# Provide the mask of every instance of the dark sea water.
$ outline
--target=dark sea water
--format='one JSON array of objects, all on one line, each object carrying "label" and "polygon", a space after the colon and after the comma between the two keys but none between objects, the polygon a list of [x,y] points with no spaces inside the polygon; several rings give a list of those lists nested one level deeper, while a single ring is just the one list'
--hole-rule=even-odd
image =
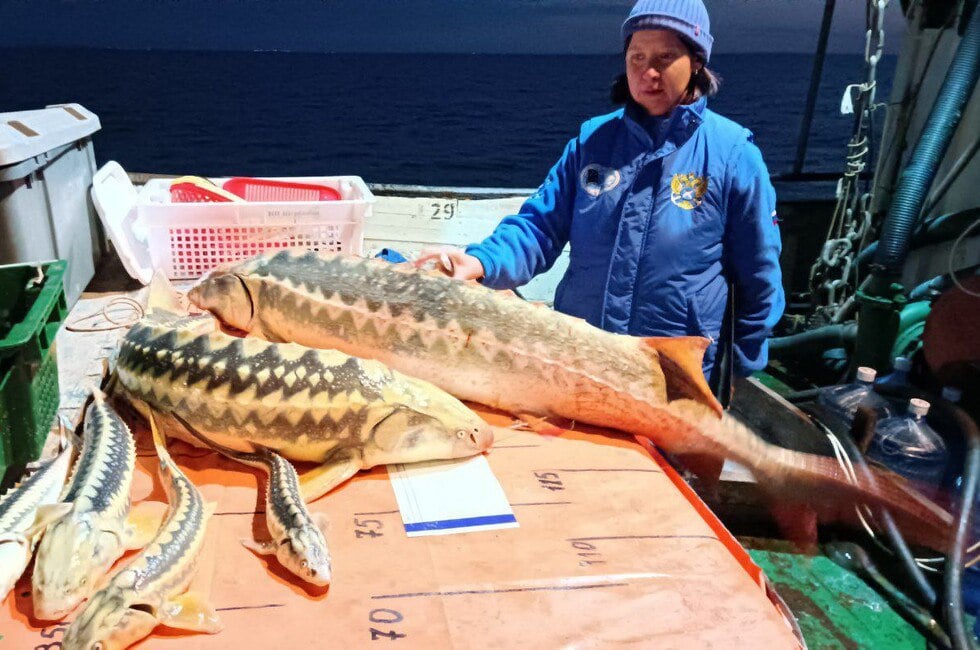
[{"label": "dark sea water", "polygon": [[[115,159],[129,171],[197,175],[361,175],[367,182],[487,187],[536,187],[584,119],[613,110],[608,98],[609,83],[621,69],[620,56],[571,56],[384,54],[320,54],[269,52],[174,52],[65,49],[0,49],[0,112],[32,109],[55,103],[78,102],[98,115],[103,125],[94,142],[99,163]],[[724,80],[721,92],[708,106],[752,129],[773,174],[791,170],[813,57],[799,54],[721,54],[711,63]],[[837,111],[844,86],[863,80],[862,57],[830,54],[826,61],[805,170],[840,173],[853,119]],[[893,57],[880,64],[878,101],[886,101],[895,61]]]}]

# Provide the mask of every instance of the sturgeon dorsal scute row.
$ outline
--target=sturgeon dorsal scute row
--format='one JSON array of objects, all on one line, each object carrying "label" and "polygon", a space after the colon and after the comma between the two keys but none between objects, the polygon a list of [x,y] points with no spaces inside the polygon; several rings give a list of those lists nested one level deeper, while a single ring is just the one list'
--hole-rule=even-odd
[{"label": "sturgeon dorsal scute row", "polygon": [[[117,417],[106,409],[91,405],[86,412],[86,436],[83,440],[83,448],[62,500],[73,504],[73,513],[80,514],[90,511],[102,512],[113,507],[127,508],[129,503],[129,490],[133,469],[129,457],[135,453],[135,443],[130,432]],[[126,494],[125,498],[120,499],[120,494]],[[93,453],[87,453],[91,447]]]},{"label": "sturgeon dorsal scute row", "polygon": [[254,387],[256,398],[260,399],[281,390],[285,399],[307,390],[314,394],[325,392],[332,397],[355,385],[368,401],[381,398],[380,382],[387,378],[382,371],[377,385],[367,382],[357,381],[361,373],[358,362],[350,357],[338,355],[338,364],[324,368],[323,355],[313,350],[304,350],[296,358],[284,358],[276,347],[254,340],[246,341],[232,337],[220,338],[209,336],[182,337],[179,330],[168,330],[162,333],[154,327],[137,324],[121,346],[120,361],[139,373],[148,373],[155,378],[167,377],[171,381],[184,381],[189,385],[205,382],[205,390],[215,390],[228,383],[230,394],[237,395]]}]

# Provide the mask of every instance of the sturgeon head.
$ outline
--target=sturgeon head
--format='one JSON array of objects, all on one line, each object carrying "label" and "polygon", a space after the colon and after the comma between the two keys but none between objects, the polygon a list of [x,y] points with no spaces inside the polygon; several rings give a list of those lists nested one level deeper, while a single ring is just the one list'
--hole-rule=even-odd
[{"label": "sturgeon head", "polygon": [[65,616],[95,590],[104,572],[124,551],[121,532],[104,529],[100,521],[90,516],[74,516],[70,515],[57,523],[43,538],[44,560],[36,563],[32,577],[33,600],[35,616],[43,620],[57,620]]},{"label": "sturgeon head", "polygon": [[188,292],[188,297],[192,303],[201,308],[205,308],[217,317],[221,322],[243,331],[250,331],[255,314],[253,301],[245,278],[265,262],[264,257],[221,266],[213,270]]},{"label": "sturgeon head", "polygon": [[441,459],[465,458],[487,451],[494,441],[493,429],[460,401],[429,383],[401,375],[401,385],[406,395],[386,416],[375,424],[362,448],[363,464],[367,467],[390,463],[407,463]]}]

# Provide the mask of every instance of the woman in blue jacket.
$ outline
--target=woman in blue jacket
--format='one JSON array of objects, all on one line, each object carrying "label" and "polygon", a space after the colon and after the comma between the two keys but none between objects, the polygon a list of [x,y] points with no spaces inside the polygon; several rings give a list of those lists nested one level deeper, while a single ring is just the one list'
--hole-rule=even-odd
[{"label": "woman in blue jacket", "polygon": [[505,218],[488,238],[463,250],[445,247],[423,251],[416,264],[437,258],[455,278],[480,280],[487,286],[500,289],[517,288],[551,267],[566,244],[570,243],[570,264],[556,291],[554,307],[609,331],[641,336],[701,335],[713,341],[705,356],[704,371],[710,377],[731,283],[736,289],[733,351],[735,372],[744,376],[767,365],[767,338],[785,308],[779,263],[780,244],[774,193],[765,164],[750,131],[706,108],[706,98],[717,90],[717,78],[707,69],[712,43],[707,12],[702,0],[639,0],[623,25],[628,95],[624,109],[586,121],[534,195],[523,204],[519,214]]}]

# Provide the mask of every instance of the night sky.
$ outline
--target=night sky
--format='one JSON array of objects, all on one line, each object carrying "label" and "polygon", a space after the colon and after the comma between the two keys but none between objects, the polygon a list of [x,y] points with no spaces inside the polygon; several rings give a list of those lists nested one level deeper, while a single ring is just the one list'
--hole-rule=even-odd
[{"label": "night sky", "polygon": [[[615,53],[620,49],[619,28],[633,2],[617,0],[49,0],[0,0],[0,46],[74,46],[135,49],[267,50],[335,52],[449,52],[547,54]],[[717,52],[813,52],[825,3],[821,0],[707,0]],[[864,1],[841,0],[837,2],[830,47],[831,52],[863,52]],[[898,0],[891,0],[886,19],[887,51],[894,53],[904,27]]]}]

